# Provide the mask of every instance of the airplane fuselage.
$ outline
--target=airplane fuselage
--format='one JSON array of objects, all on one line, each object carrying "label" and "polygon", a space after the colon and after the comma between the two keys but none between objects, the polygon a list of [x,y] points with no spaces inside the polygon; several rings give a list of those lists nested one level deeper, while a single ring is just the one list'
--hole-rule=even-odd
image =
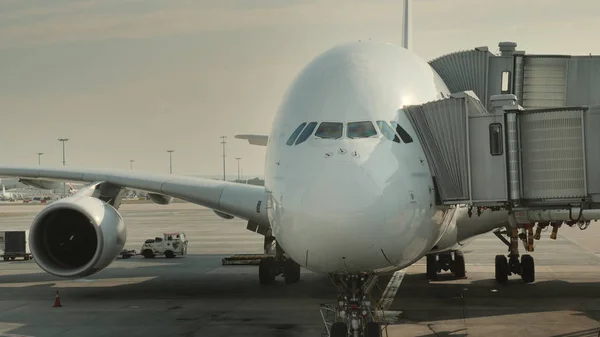
[{"label": "airplane fuselage", "polygon": [[[444,231],[435,202],[434,186],[425,154],[416,134],[402,109],[406,104],[418,104],[438,99],[450,93],[443,81],[427,63],[405,49],[389,44],[370,42],[356,42],[333,48],[315,59],[297,76],[285,96],[275,118],[267,149],[265,186],[268,194],[267,208],[274,235],[281,246],[292,259],[309,270],[326,273],[345,272],[384,272],[407,267],[429,252]],[[378,134],[364,133],[362,138],[350,138],[350,123],[371,121]],[[396,122],[407,134],[393,140],[383,135],[382,122]],[[331,124],[319,132],[321,122],[342,123],[343,132],[337,129],[339,125]],[[291,135],[304,122],[306,134]],[[307,138],[310,125],[313,130]]]}]

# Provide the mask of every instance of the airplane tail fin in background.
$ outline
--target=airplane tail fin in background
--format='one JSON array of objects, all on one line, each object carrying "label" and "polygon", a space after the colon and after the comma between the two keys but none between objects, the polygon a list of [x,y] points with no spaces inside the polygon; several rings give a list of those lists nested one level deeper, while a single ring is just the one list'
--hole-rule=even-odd
[{"label": "airplane tail fin in background", "polygon": [[411,13],[412,11],[411,0],[404,0],[403,13],[403,20],[402,43],[402,47],[408,50],[412,49],[411,29],[412,27],[412,17]]},{"label": "airplane tail fin in background", "polygon": [[266,146],[267,146],[268,142],[268,135],[263,135],[245,134],[241,134],[239,135],[235,135],[235,138],[248,140],[249,143],[253,145]]},{"label": "airplane tail fin in background", "polygon": [[[6,194],[6,190],[4,185],[2,183],[2,191],[3,195]],[[0,182],[1,184],[1,179]]]}]

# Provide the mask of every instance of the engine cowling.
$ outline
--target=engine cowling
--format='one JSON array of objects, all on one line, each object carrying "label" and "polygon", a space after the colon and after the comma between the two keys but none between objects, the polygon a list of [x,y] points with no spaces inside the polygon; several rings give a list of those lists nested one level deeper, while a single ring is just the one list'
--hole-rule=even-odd
[{"label": "engine cowling", "polygon": [[80,196],[61,199],[49,205],[40,212],[35,218],[29,232],[29,243],[31,252],[37,264],[44,270],[53,275],[66,278],[78,278],[91,275],[107,267],[117,256],[122,250],[126,241],[127,234],[125,225],[121,216],[115,208],[99,199],[87,196]]}]

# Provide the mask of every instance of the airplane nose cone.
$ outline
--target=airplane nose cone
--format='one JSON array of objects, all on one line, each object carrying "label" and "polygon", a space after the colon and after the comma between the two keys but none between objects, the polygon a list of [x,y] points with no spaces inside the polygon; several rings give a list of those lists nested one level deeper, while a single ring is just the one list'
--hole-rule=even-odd
[{"label": "airplane nose cone", "polygon": [[323,268],[327,270],[334,268],[358,268],[364,266],[365,259],[380,259],[375,255],[379,254],[378,245],[385,235],[377,229],[385,219],[385,215],[381,190],[366,171],[353,163],[332,163],[306,180],[302,191],[296,191],[300,197],[300,207],[295,208],[293,225],[288,228],[282,242],[283,246],[287,253],[308,268]]},{"label": "airplane nose cone", "polygon": [[306,210],[306,216],[310,217],[312,221],[321,222],[325,221],[337,227],[343,228],[350,224],[370,220],[378,220],[373,218],[381,215],[380,210],[381,203],[379,202],[382,196],[381,191],[367,172],[359,166],[352,163],[332,163],[318,173],[312,176],[307,184],[307,189],[301,198],[302,209]]}]

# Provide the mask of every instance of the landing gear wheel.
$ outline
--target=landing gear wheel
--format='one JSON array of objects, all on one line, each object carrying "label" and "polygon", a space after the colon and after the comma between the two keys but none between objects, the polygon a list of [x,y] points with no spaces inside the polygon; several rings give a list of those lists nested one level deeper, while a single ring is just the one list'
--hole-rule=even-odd
[{"label": "landing gear wheel", "polygon": [[465,278],[466,274],[465,261],[463,253],[460,251],[456,251],[454,255],[454,259],[451,272],[458,278]]},{"label": "landing gear wheel", "polygon": [[270,284],[274,282],[276,275],[276,260],[272,257],[263,258],[260,262],[259,267],[259,280],[261,284]]},{"label": "landing gear wheel", "polygon": [[509,269],[508,262],[506,256],[502,255],[496,255],[495,260],[495,278],[497,282],[502,283],[506,283],[508,279],[508,275]]},{"label": "landing gear wheel", "polygon": [[381,331],[381,326],[379,323],[375,322],[369,322],[366,324],[365,331],[365,337],[380,337],[382,336]]},{"label": "landing gear wheel", "polygon": [[348,331],[347,326],[345,323],[341,322],[336,322],[332,324],[330,333],[330,337],[347,337],[348,335]]},{"label": "landing gear wheel", "polygon": [[298,282],[300,278],[301,272],[300,265],[291,259],[289,259],[289,258],[285,260],[283,268],[283,274],[285,281],[286,284],[289,284]]},{"label": "landing gear wheel", "polygon": [[521,258],[521,274],[522,280],[526,283],[531,283],[535,281],[535,269],[534,260],[532,256],[528,255],[523,255]]},{"label": "landing gear wheel", "polygon": [[168,251],[165,252],[166,259],[167,258],[174,258],[175,256],[173,252],[173,251],[168,250]]},{"label": "landing gear wheel", "polygon": [[426,256],[426,272],[428,280],[435,280],[437,277],[438,268],[438,264],[436,258],[436,254],[431,254]]}]

